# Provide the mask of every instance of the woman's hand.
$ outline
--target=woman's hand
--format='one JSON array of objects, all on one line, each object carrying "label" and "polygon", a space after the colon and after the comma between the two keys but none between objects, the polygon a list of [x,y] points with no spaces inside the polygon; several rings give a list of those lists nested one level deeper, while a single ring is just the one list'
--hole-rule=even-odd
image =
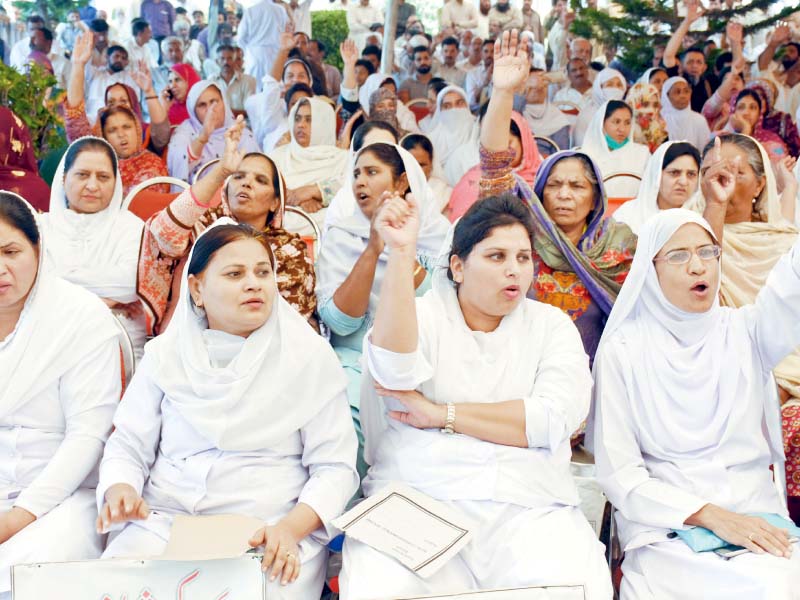
[{"label": "woman's hand", "polygon": [[354,112],[343,127],[339,135],[339,139],[337,145],[340,149],[349,150],[353,126],[357,119],[363,115],[363,109],[360,108]]},{"label": "woman's hand", "polygon": [[530,61],[526,39],[520,40],[518,30],[514,29],[510,32],[505,31],[500,39],[495,41],[492,83],[493,83],[493,92],[500,90],[508,92],[513,92],[522,86],[528,79],[530,68]]},{"label": "woman's hand", "polygon": [[731,21],[726,26],[726,36],[729,42],[741,45],[743,41],[743,24]]},{"label": "woman's hand", "polygon": [[164,110],[168,112],[171,107],[175,102],[175,99],[169,87],[165,87],[160,93],[159,100]]},{"label": "woman's hand", "polygon": [[96,524],[99,533],[106,533],[112,524],[126,522],[132,520],[143,520],[149,518],[150,510],[147,504],[130,484],[119,483],[109,487],[105,494],[105,502],[99,513]]},{"label": "woman's hand", "polygon": [[794,188],[797,192],[798,182],[794,174],[794,170],[797,160],[791,156],[787,156],[774,163],[774,169],[776,177],[776,181],[779,193],[782,194],[784,190]]},{"label": "woman's hand", "polygon": [[[244,119],[241,115],[236,118],[234,123],[225,133],[225,145],[223,155],[220,161],[220,166],[223,171],[223,175],[226,177],[237,171],[242,161],[243,154],[239,147],[242,135],[245,125]],[[210,114],[206,114],[207,121]]]},{"label": "woman's hand", "polygon": [[36,517],[31,513],[24,509],[17,507],[13,507],[10,509],[0,513],[0,544],[4,543],[23,529],[35,521]]},{"label": "woman's hand", "polygon": [[382,197],[382,202],[377,211],[374,225],[384,242],[390,249],[395,250],[406,248],[415,249],[420,224],[418,205],[412,193],[403,198],[396,193],[392,195],[385,193]]},{"label": "woman's hand", "polygon": [[716,137],[714,147],[711,151],[711,161],[708,167],[704,170],[701,181],[701,190],[707,202],[715,202],[726,206],[734,194],[736,183],[736,176],[739,166],[739,156],[732,161],[723,159],[721,155],[721,139]]},{"label": "woman's hand", "polygon": [[257,531],[249,541],[250,547],[264,546],[264,553],[262,561],[262,571],[266,573],[272,566],[269,578],[273,582],[279,575],[282,586],[294,582],[299,576],[301,565],[299,558],[299,540],[295,538],[291,528],[281,521],[272,526],[267,526]]},{"label": "woman's hand", "polygon": [[87,31],[77,36],[71,56],[71,63],[77,67],[83,68],[91,60],[94,40],[93,35],[91,31]]},{"label": "woman's hand", "polygon": [[447,411],[447,406],[437,404],[428,399],[416,390],[407,391],[401,390],[387,390],[375,382],[375,390],[379,396],[396,398],[405,407],[407,411],[388,411],[390,417],[404,424],[420,429],[440,429],[445,426]]},{"label": "woman's hand", "polygon": [[340,55],[345,65],[354,66],[359,58],[359,54],[357,46],[354,40],[347,38],[340,45]]},{"label": "woman's hand", "polygon": [[151,73],[148,65],[143,59],[136,62],[136,69],[131,71],[131,77],[137,85],[144,93],[145,96],[149,96],[154,95],[153,83]]},{"label": "woman's hand", "polygon": [[[217,124],[224,120],[224,104],[221,102],[211,102],[208,107],[203,121],[202,134],[207,143],[207,141],[218,127]],[[223,118],[218,118],[220,116]]]},{"label": "woman's hand", "polygon": [[685,524],[698,525],[710,530],[719,537],[729,543],[746,548],[756,554],[768,553],[778,557],[790,558],[792,551],[788,531],[771,525],[762,518],[743,515],[726,510],[712,504],[708,504],[688,519]]}]

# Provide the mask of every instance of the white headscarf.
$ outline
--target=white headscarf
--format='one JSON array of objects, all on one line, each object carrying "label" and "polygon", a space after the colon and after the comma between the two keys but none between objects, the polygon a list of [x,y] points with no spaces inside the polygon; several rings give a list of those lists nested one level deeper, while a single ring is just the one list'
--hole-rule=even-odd
[{"label": "white headscarf", "polygon": [[216,221],[198,237],[189,256],[181,281],[181,291],[176,312],[165,332],[150,342],[145,349],[155,365],[154,382],[180,413],[197,431],[221,450],[246,452],[268,448],[282,442],[307,423],[329,402],[341,400],[346,389],[346,379],[334,352],[324,338],[316,334],[299,313],[289,306],[275,288],[272,310],[267,321],[244,340],[232,360],[224,367],[211,366],[205,335],[209,330],[205,312],[195,306],[188,288],[188,269],[200,239],[220,225],[236,225],[233,220],[223,217]]},{"label": "white headscarf", "polygon": [[[598,73],[592,87],[592,101],[596,107],[598,107],[609,100],[614,99],[622,100],[627,88],[627,82],[622,73],[617,70],[610,68],[605,68]],[[623,87],[618,98],[611,97],[608,90],[602,87],[607,82],[613,78],[617,78],[622,83]]]},{"label": "white headscarf", "polygon": [[[606,162],[613,154],[615,158],[624,150],[633,144],[633,138],[634,128],[632,124],[627,142],[623,147],[617,150],[610,150],[604,129],[605,115],[607,109],[608,101],[605,101],[599,106],[590,123],[583,141],[581,150],[590,156],[594,161],[599,163]],[[619,168],[628,168],[628,164],[619,163]],[[601,166],[601,171],[605,170]]]},{"label": "white headscarf", "polygon": [[[634,413],[633,420],[649,433],[652,441],[670,453],[687,453],[708,449],[721,441],[733,408],[739,402],[740,378],[749,376],[741,357],[751,348],[750,338],[741,321],[731,319],[732,311],[719,306],[718,289],[714,291],[713,306],[704,313],[685,312],[669,302],[662,291],[653,260],[673,234],[683,225],[693,223],[703,227],[713,239],[714,235],[708,223],[698,214],[686,209],[670,209],[661,212],[647,221],[640,231],[637,249],[631,269],[612,310],[602,336],[595,366],[601,361],[604,343],[621,330],[628,350],[626,359],[632,365],[625,383]],[[717,268],[716,262],[708,267]]]},{"label": "white headscarf", "polygon": [[[329,229],[323,241],[317,268],[317,295],[323,302],[332,297],[364,250],[369,239],[371,223],[357,205],[352,192],[354,185],[354,169],[350,169],[346,186],[354,208],[350,214],[340,211],[328,222]],[[417,239],[417,254],[432,263],[438,255],[442,241],[447,234],[449,223],[440,212],[439,205],[427,183],[424,173],[414,157],[400,146],[394,145],[403,162],[410,189],[418,203],[420,216],[420,229]],[[388,258],[388,252],[386,248],[379,259],[368,309],[372,312],[377,305],[379,288]],[[359,153],[364,151],[370,146],[365,146]],[[354,165],[357,160],[357,154],[353,160]]]},{"label": "white headscarf", "polygon": [[693,111],[690,103],[686,108],[679,110],[674,107],[668,95],[672,87],[679,82],[688,83],[684,77],[671,77],[663,84],[661,95],[661,113],[666,123],[669,138],[673,140],[687,140],[701,151],[710,138],[710,132],[707,122],[703,116]]},{"label": "white headscarf", "polygon": [[14,330],[0,344],[0,421],[5,422],[6,418],[51,385],[87,357],[116,337],[118,329],[109,310],[97,296],[56,276],[49,261],[45,259],[47,252],[47,234],[36,211],[22,198],[10,192],[5,192],[17,197],[30,211],[36,221],[40,237],[37,275]]},{"label": "white headscarf", "polygon": [[662,67],[651,67],[646,70],[638,80],[637,83],[650,84],[650,79],[654,71],[660,70],[666,72],[666,70]]},{"label": "white headscarf", "polygon": [[[204,126],[196,114],[196,104],[202,94],[211,86],[216,87],[220,94],[224,109],[224,120],[222,126],[215,130],[211,135],[203,150],[200,166],[209,160],[220,157],[224,154],[225,140],[225,132],[234,124],[235,119],[227,101],[224,91],[220,89],[218,84],[208,80],[201,80],[192,87],[187,96],[186,105],[189,117],[174,130],[170,142],[170,150],[168,154],[168,169],[171,176],[188,181],[190,175],[188,149],[189,145],[196,135],[200,133]],[[238,147],[245,152],[256,152],[260,151],[251,131],[245,127]]]},{"label": "white headscarf", "polygon": [[[275,149],[270,155],[283,175],[289,189],[293,189],[343,175],[349,154],[335,145],[336,116],[332,108],[326,101],[313,97],[302,100],[295,104],[289,116],[291,139],[290,143]],[[308,103],[311,110],[311,131],[309,147],[303,147],[296,140],[294,134],[294,120],[297,112],[303,103]]]},{"label": "white headscarf", "polygon": [[570,124],[563,112],[556,106],[551,103],[547,98],[544,104],[526,104],[522,114],[525,118],[534,135],[545,136],[549,136],[570,125]]},{"label": "white headscarf", "polygon": [[443,166],[448,182],[451,186],[457,184],[464,172],[475,165],[471,164],[464,169],[461,160],[456,160],[454,164],[449,164],[460,148],[474,147],[477,152],[479,128],[475,118],[467,107],[442,110],[442,103],[447,94],[454,92],[462,96],[469,107],[469,101],[463,89],[457,86],[447,86],[438,93],[436,111],[427,134],[434,146],[435,153]]},{"label": "white headscarf", "polygon": [[[62,158],[55,174],[51,188],[49,211],[42,219],[42,226],[48,239],[48,259],[54,268],[56,275],[76,284],[89,289],[99,296],[127,302],[135,301],[135,296],[123,300],[119,299],[120,264],[138,256],[139,246],[144,223],[139,217],[122,208],[123,197],[121,176],[117,167],[113,194],[109,204],[105,209],[92,214],[80,214],[69,209],[64,184],[66,159],[69,149]],[[114,151],[108,142],[100,138],[89,138],[107,147],[114,156]],[[135,269],[128,287],[135,290]],[[88,138],[82,138],[72,143],[77,145]]]}]

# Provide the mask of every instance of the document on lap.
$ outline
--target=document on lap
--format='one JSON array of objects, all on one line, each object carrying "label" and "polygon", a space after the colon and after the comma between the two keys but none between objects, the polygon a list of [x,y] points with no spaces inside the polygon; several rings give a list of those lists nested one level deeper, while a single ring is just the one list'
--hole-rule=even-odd
[{"label": "document on lap", "polygon": [[457,511],[407,486],[399,485],[389,485],[332,522],[351,537],[395,559],[419,576],[426,578],[432,575],[459,552],[471,539],[475,527],[471,520]]}]

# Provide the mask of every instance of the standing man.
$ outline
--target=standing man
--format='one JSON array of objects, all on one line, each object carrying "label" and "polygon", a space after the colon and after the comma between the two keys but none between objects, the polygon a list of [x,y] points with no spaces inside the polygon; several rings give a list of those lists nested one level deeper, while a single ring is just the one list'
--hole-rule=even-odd
[{"label": "standing man", "polygon": [[80,12],[76,9],[71,9],[67,16],[67,23],[61,30],[58,37],[61,48],[66,52],[71,54],[77,37],[84,32],[88,28],[82,22],[80,18]]},{"label": "standing man", "polygon": [[521,29],[523,22],[522,15],[519,9],[512,7],[509,0],[498,0],[489,12],[489,19],[490,23],[496,21],[499,25],[501,31],[516,29]]},{"label": "standing man", "polygon": [[464,87],[467,73],[457,65],[457,59],[459,55],[459,44],[457,38],[453,37],[448,37],[443,40],[441,45],[443,62],[438,68],[437,75],[442,78],[450,84],[463,88]]},{"label": "standing man", "polygon": [[544,43],[544,30],[542,26],[540,15],[532,8],[532,0],[523,0],[523,3],[521,13],[523,23],[522,28],[524,30],[530,31],[534,34],[535,42]]},{"label": "standing man", "polygon": [[[167,0],[143,0],[140,11],[140,17],[149,23],[152,31],[152,36],[160,46],[161,41],[172,34],[176,16],[174,6]],[[159,62],[161,61],[161,56],[158,56]]]},{"label": "standing man", "polygon": [[227,103],[235,116],[242,115],[246,116],[245,107],[245,100],[256,93],[256,82],[250,75],[237,73],[235,62],[235,48],[230,45],[219,45],[216,52],[216,60],[219,67],[219,73],[210,79],[224,91]]},{"label": "standing man", "polygon": [[140,61],[145,63],[152,71],[157,67],[158,63],[157,57],[153,57],[150,52],[149,43],[152,38],[152,31],[148,22],[142,19],[135,19],[132,24],[132,40],[128,48],[128,53],[129,59],[134,65],[138,65]]},{"label": "standing man", "polygon": [[34,30],[30,40],[30,50],[33,52],[38,52],[47,57],[53,69],[53,74],[58,81],[57,87],[63,90],[67,89],[70,73],[70,63],[64,56],[56,52],[52,52],[53,41],[54,37],[51,31],[46,28]]},{"label": "standing man", "polygon": [[351,4],[347,9],[347,22],[350,33],[349,37],[355,41],[359,51],[363,50],[366,44],[366,39],[371,33],[370,27],[375,23],[383,23],[384,19],[381,9],[370,5],[370,0],[359,0],[358,3]]},{"label": "standing man", "polygon": [[404,80],[399,89],[398,93],[398,97],[402,102],[406,103],[410,100],[420,98],[425,99],[427,96],[427,85],[433,76],[431,72],[432,67],[432,63],[430,51],[427,46],[418,46],[413,49],[413,63],[415,70],[414,74]]},{"label": "standing man", "polygon": [[478,27],[478,10],[473,1],[473,0],[450,0],[444,4],[441,12],[440,19],[441,29],[451,28],[457,33],[466,30],[471,30]]},{"label": "standing man", "polygon": [[238,43],[245,51],[245,67],[247,74],[255,79],[258,89],[262,88],[264,77],[269,74],[276,58],[280,47],[279,41],[289,22],[289,16],[285,9],[271,0],[262,0],[256,4],[245,10],[238,28]]},{"label": "standing man", "polygon": [[27,35],[23,37],[12,46],[9,64],[20,72],[25,72],[28,61],[28,56],[30,52],[30,44],[32,36],[37,29],[41,29],[45,27],[44,19],[40,16],[36,15],[31,15],[26,20]]},{"label": "standing man", "polygon": [[467,73],[465,89],[470,102],[470,110],[475,113],[480,107],[481,101],[481,97],[483,90],[488,88],[492,80],[494,48],[494,40],[488,39],[482,42],[481,57],[482,55],[482,64],[478,67],[474,68]]},{"label": "standing man", "polygon": [[284,5],[293,24],[295,33],[304,33],[310,37],[312,32],[311,29],[311,4],[312,0],[290,0],[288,4]]}]

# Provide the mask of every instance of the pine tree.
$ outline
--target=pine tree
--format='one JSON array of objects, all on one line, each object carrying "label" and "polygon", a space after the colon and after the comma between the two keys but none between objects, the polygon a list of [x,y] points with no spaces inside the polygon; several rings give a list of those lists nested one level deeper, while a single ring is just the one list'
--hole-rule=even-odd
[{"label": "pine tree", "polygon": [[88,4],[88,0],[14,0],[13,6],[21,10],[24,15],[38,14],[44,18],[46,23],[52,19],[58,22],[65,22],[67,14],[69,10],[82,7]]},{"label": "pine tree", "polygon": [[[672,0],[614,0],[613,4],[621,16],[612,16],[606,12],[590,8],[582,9],[570,27],[570,31],[575,35],[597,40],[607,47],[613,46],[618,49],[617,58],[628,68],[635,72],[641,72],[651,66],[655,47],[666,44],[672,31],[678,27],[682,19],[677,13],[677,4]],[[741,6],[706,13],[708,28],[704,31],[690,31],[691,35],[700,40],[724,31],[727,22],[740,19],[757,11],[769,8],[777,0],[751,0]],[[756,32],[777,22],[800,10],[800,2],[785,8],[775,15],[758,20],[744,27],[745,35]]]}]

